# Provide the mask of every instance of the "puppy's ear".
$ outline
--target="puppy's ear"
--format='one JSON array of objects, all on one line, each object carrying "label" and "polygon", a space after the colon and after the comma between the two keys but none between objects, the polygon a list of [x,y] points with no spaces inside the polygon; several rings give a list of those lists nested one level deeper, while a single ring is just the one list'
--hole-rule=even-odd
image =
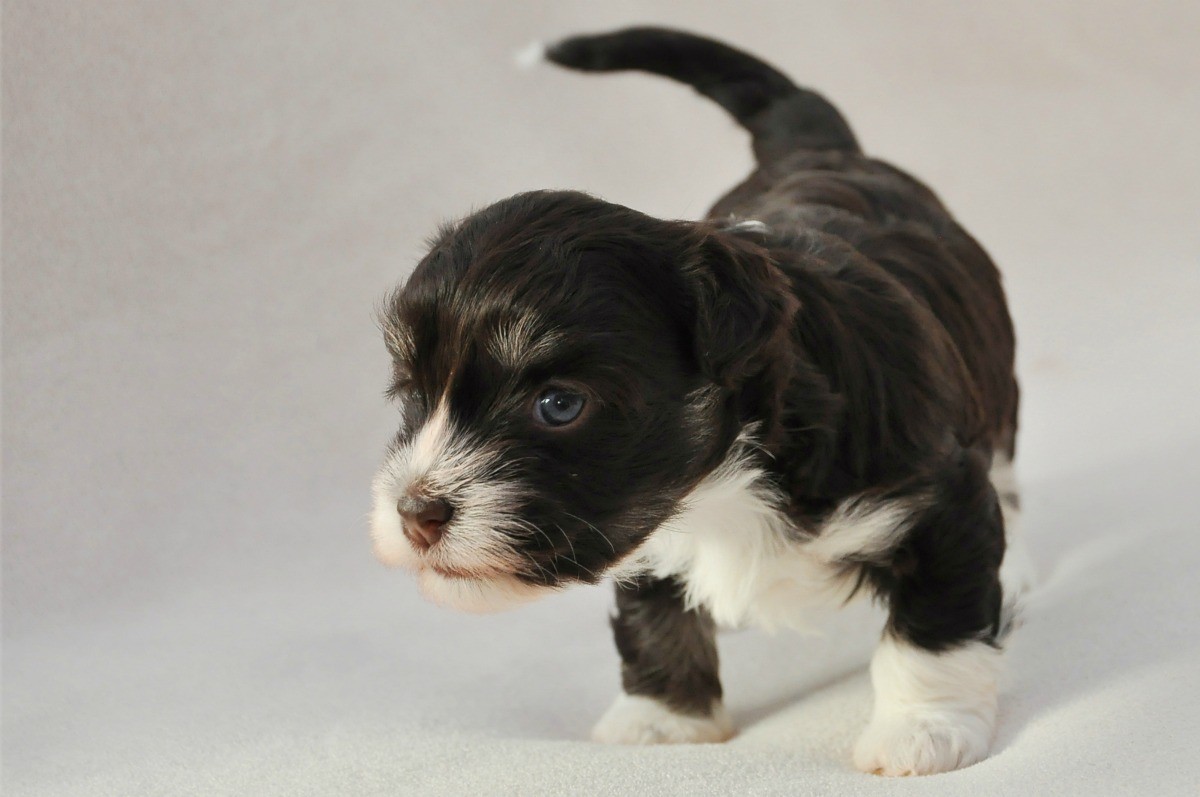
[{"label": "puppy's ear", "polygon": [[704,374],[719,386],[733,391],[744,414],[759,417],[771,426],[792,358],[791,327],[798,305],[785,276],[773,262],[765,249],[741,237],[718,230],[706,230],[697,255],[684,269],[684,277],[692,294],[695,309],[694,330],[695,356]]}]

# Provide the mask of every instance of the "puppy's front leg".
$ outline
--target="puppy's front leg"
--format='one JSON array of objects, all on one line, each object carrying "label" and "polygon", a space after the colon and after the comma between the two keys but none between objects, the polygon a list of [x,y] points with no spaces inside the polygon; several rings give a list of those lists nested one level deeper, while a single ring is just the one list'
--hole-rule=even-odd
[{"label": "puppy's front leg", "polygon": [[713,621],[702,611],[685,609],[679,585],[674,580],[643,577],[632,583],[616,585],[617,613],[612,620],[615,642],[621,657],[623,692],[592,730],[594,740],[607,743],[642,744],[721,742],[733,736],[732,726],[723,706]]},{"label": "puppy's front leg", "polygon": [[887,596],[890,606],[889,625],[871,663],[871,678],[875,692],[875,712],[855,748],[854,760],[858,769],[888,776],[933,774],[965,767],[985,758],[992,742],[997,710],[997,683],[1001,653],[999,646],[1001,587],[998,573],[1004,550],[1004,534],[997,500],[979,457],[966,453],[947,473],[933,506],[918,520],[888,564],[867,570],[877,590]]}]

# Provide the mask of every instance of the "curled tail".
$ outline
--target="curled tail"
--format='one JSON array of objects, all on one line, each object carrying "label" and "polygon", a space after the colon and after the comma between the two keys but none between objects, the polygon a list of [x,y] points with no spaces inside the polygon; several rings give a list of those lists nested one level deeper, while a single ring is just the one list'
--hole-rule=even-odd
[{"label": "curled tail", "polygon": [[859,152],[857,141],[842,115],[821,95],[795,85],[789,78],[759,59],[714,40],[670,29],[643,27],[603,34],[572,37],[546,47],[545,57],[552,62],[575,70],[599,72],[637,70],[658,74],[689,85],[724,108],[752,135],[754,152],[760,164],[799,149],[829,149]]}]

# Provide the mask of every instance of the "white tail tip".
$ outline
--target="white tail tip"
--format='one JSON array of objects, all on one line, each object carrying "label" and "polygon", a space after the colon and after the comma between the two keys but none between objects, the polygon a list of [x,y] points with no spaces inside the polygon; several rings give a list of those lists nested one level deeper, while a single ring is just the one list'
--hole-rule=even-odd
[{"label": "white tail tip", "polygon": [[515,61],[518,67],[525,70],[532,69],[545,60],[546,46],[541,42],[535,41],[515,53]]}]

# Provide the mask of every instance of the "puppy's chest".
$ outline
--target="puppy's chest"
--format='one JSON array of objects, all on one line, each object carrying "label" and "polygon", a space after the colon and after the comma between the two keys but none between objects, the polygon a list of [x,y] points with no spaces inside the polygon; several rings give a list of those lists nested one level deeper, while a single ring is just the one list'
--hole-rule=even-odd
[{"label": "puppy's chest", "polygon": [[780,509],[781,497],[766,485],[762,471],[753,468],[725,469],[701,484],[686,500],[681,512],[653,533],[639,552],[639,569],[661,578],[672,577],[682,584],[689,607],[704,607],[719,625],[806,628],[821,614],[840,606],[853,594],[858,570],[846,560],[877,552],[890,545],[902,530],[907,513],[902,505],[868,505],[851,500],[841,506],[817,529],[798,530]]}]

